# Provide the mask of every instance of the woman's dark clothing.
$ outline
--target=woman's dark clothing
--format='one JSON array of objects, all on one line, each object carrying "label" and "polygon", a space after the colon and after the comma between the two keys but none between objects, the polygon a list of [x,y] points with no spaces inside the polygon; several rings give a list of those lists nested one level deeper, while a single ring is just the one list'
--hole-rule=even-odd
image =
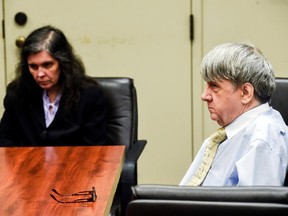
[{"label": "woman's dark clothing", "polygon": [[64,114],[63,104],[65,99],[62,95],[57,113],[50,125],[46,128],[44,113],[42,94],[34,98],[30,99],[31,103],[29,104],[21,102],[9,93],[9,87],[4,100],[4,104],[5,110],[0,123],[0,146],[64,146],[87,145],[103,145],[106,141],[106,107],[103,93],[98,86],[93,86],[81,90],[79,100],[73,110],[68,114]]}]

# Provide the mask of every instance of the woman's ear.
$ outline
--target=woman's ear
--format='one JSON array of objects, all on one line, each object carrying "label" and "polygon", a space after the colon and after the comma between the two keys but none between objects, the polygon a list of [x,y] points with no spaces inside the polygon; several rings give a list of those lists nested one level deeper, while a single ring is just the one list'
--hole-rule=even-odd
[{"label": "woman's ear", "polygon": [[248,83],[244,83],[241,87],[241,101],[243,104],[247,104],[253,100],[254,96],[254,86],[253,88],[252,84]]}]

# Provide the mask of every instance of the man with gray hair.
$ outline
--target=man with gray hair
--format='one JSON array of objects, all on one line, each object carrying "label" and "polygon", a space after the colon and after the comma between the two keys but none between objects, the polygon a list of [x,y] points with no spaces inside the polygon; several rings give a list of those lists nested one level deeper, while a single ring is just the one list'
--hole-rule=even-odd
[{"label": "man with gray hair", "polygon": [[272,67],[268,60],[264,57],[260,50],[253,45],[238,43],[228,43],[217,46],[204,57],[201,66],[201,73],[207,84],[202,95],[201,99],[206,102],[210,114],[210,118],[218,123],[221,127],[214,136],[206,139],[188,170],[179,185],[204,186],[262,186],[266,185],[275,186],[283,186],[287,170],[288,150],[288,134],[287,127],[279,112],[270,107],[268,103],[275,88],[275,79]]}]

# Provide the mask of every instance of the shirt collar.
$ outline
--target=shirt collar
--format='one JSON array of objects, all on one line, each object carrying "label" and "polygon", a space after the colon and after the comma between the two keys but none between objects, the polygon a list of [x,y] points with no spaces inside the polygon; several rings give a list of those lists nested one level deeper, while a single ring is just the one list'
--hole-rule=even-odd
[{"label": "shirt collar", "polygon": [[62,95],[61,93],[58,93],[54,102],[52,103],[50,103],[49,98],[47,94],[47,91],[45,90],[43,90],[43,94],[42,97],[44,101],[45,104],[53,104],[58,105]]},{"label": "shirt collar", "polygon": [[235,120],[225,127],[226,135],[227,133],[227,138],[229,139],[239,132],[241,130],[246,127],[249,123],[261,113],[270,109],[272,109],[271,108],[268,103],[264,103],[252,109],[247,111],[235,119]]}]

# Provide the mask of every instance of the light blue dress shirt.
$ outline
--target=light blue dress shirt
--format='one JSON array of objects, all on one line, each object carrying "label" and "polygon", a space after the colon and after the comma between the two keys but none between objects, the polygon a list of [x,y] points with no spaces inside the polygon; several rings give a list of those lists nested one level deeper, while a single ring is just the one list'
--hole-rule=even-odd
[{"label": "light blue dress shirt", "polygon": [[[285,123],[279,112],[271,108],[267,102],[244,113],[227,126],[225,128],[227,135],[227,139],[219,145],[217,152],[210,170],[202,184],[204,186],[262,186],[266,185],[275,186],[283,186],[287,170],[288,158],[288,131]],[[186,185],[192,177],[201,163],[203,158],[208,139],[208,137],[204,142],[191,165],[179,185]]]}]

